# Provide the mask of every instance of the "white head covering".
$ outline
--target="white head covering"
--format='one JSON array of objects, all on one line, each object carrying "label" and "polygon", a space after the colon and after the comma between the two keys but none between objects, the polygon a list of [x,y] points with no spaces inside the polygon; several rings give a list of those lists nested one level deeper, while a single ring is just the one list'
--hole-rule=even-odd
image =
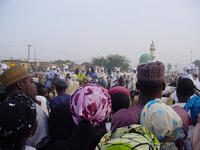
[{"label": "white head covering", "polygon": [[183,68],[183,70],[188,74],[181,77],[186,78],[188,78],[192,80],[195,86],[199,91],[200,89],[200,82],[197,77],[193,76],[196,75],[198,75],[199,71],[198,68],[199,67],[194,64],[189,64]]},{"label": "white head covering", "polygon": [[164,149],[164,150],[173,149],[177,149],[175,145],[174,141],[178,139],[181,139],[186,136],[185,135],[183,130],[182,127],[182,121],[178,114],[169,106],[163,103],[160,99],[156,99],[156,100],[149,101],[144,107],[141,113],[140,118],[140,123],[146,127],[149,131],[155,135],[162,144]]},{"label": "white head covering", "polygon": [[9,68],[8,67],[5,63],[0,63],[0,70],[4,70]]},{"label": "white head covering", "polygon": [[4,63],[0,63],[0,73],[1,75],[4,71],[4,70],[8,69],[8,66]]},{"label": "white head covering", "polygon": [[196,66],[196,65],[192,63],[193,64],[188,64],[183,68],[183,72],[184,70],[186,73],[186,70],[188,74],[197,75],[198,73],[198,66]]},{"label": "white head covering", "polygon": [[50,69],[51,68],[47,67],[46,71],[50,71]]},{"label": "white head covering", "polygon": [[115,67],[113,68],[117,71],[120,71],[121,67]]},{"label": "white head covering", "polygon": [[72,75],[72,79],[74,82],[77,78],[77,75],[73,73]]}]

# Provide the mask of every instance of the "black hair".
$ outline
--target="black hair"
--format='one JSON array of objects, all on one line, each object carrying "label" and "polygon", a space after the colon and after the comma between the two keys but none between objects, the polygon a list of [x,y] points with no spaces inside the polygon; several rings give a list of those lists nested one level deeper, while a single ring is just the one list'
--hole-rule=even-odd
[{"label": "black hair", "polygon": [[172,82],[168,85],[171,86],[176,87],[177,85],[177,83],[176,82]]},{"label": "black hair", "polygon": [[11,84],[5,88],[5,93],[9,93],[13,91],[17,88],[18,84],[17,86],[17,82]]},{"label": "black hair", "polygon": [[146,82],[138,81],[137,84],[137,89],[139,84],[139,89],[137,90],[139,90],[147,95],[152,94],[150,95],[157,93],[157,91],[161,89],[163,87],[164,81],[162,82]]},{"label": "black hair", "polygon": [[47,89],[45,86],[45,85],[39,83],[35,83],[37,87],[38,95],[44,96],[45,94],[43,90],[43,89]]},{"label": "black hair", "polygon": [[114,94],[110,94],[112,103],[112,109],[113,113],[114,113],[123,108],[128,108],[130,104],[129,96],[124,93],[116,93]]},{"label": "black hair", "polygon": [[194,84],[192,80],[188,78],[182,78],[184,79],[180,79],[178,82],[177,87],[177,91],[176,89],[177,94],[180,94],[184,96],[188,96],[187,95],[191,96],[195,93],[195,89],[194,91],[195,87]]},{"label": "black hair", "polygon": [[62,103],[58,105],[50,112],[49,117],[49,128],[50,138],[52,143],[56,141],[56,140],[65,139],[69,139],[72,135],[73,128],[75,127],[75,124],[72,118],[70,111],[70,104],[68,103]]},{"label": "black hair", "polygon": [[[70,150],[94,150],[96,146],[99,142],[101,138],[105,133],[105,132],[97,136],[95,130],[96,132],[95,127],[92,126],[91,123],[85,120],[83,120],[74,128],[71,139],[70,140]],[[101,122],[104,123],[106,122]],[[97,126],[96,128],[98,128]]]}]

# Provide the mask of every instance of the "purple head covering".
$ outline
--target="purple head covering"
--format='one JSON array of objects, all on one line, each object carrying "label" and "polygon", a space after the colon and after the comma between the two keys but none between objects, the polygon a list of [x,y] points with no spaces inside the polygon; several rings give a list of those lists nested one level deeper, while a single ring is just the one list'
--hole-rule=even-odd
[{"label": "purple head covering", "polygon": [[83,120],[89,121],[92,125],[93,127],[100,126],[98,125],[108,117],[111,110],[111,99],[107,89],[106,89],[100,85],[96,84],[86,84],[82,86],[72,95],[70,103],[70,111],[71,111],[74,122],[77,124]]}]

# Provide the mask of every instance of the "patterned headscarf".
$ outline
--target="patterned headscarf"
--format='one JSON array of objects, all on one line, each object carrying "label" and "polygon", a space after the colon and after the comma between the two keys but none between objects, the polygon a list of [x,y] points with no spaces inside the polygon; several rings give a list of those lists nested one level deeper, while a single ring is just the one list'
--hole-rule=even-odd
[{"label": "patterned headscarf", "polygon": [[103,136],[98,144],[95,149],[96,150],[141,150],[139,149],[144,150],[160,150],[160,144],[156,136],[151,133],[143,126],[136,124],[132,124],[132,125],[119,128],[118,128],[107,133]]},{"label": "patterned headscarf", "polygon": [[111,110],[111,99],[109,93],[108,95],[108,90],[104,88],[100,85],[96,84],[86,84],[82,86],[72,95],[70,103],[70,108],[74,122],[77,124],[83,120],[89,121],[92,125],[93,127],[100,126],[98,125],[108,117]]},{"label": "patterned headscarf", "polygon": [[36,119],[36,107],[32,99],[27,96],[24,94],[17,94],[13,96],[6,99],[0,106],[0,139],[1,147],[3,144],[1,143],[13,142],[13,144],[26,136],[31,130]]},{"label": "patterned headscarf", "polygon": [[188,100],[184,107],[185,110],[188,111],[190,110],[190,115],[192,119],[194,125],[195,124],[197,123],[198,114],[200,113],[200,96],[193,96],[192,98]]},{"label": "patterned headscarf", "polygon": [[186,136],[185,135],[183,130],[182,127],[182,121],[178,114],[169,106],[163,103],[161,100],[157,99],[155,100],[149,101],[144,107],[140,116],[140,121],[141,125],[144,125],[148,130],[154,134],[155,134],[158,139],[162,144],[164,149],[176,149],[176,147],[174,141],[178,139],[181,139]]}]

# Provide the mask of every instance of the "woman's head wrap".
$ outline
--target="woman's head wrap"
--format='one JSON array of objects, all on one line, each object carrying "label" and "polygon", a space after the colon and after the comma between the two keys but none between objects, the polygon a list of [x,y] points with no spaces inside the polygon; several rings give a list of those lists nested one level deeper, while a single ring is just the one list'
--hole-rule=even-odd
[{"label": "woman's head wrap", "polygon": [[130,91],[125,88],[126,87],[120,86],[117,86],[113,87],[108,90],[109,94],[123,93],[127,95],[128,96],[130,96]]},{"label": "woman's head wrap", "polygon": [[178,139],[181,139],[186,136],[185,135],[183,130],[182,127],[182,121],[178,114],[169,106],[165,104],[160,100],[156,99],[156,100],[149,101],[144,107],[140,116],[140,121],[141,125],[144,125],[150,132],[154,134],[163,145],[164,149],[169,149],[173,147],[176,148],[175,145],[174,141]]},{"label": "woman's head wrap", "polygon": [[24,94],[19,94],[15,95],[6,99],[0,106],[0,143],[5,143],[9,142],[10,143],[14,143],[25,137],[31,130],[36,119],[36,108],[34,103],[33,100]]},{"label": "woman's head wrap", "polygon": [[188,111],[190,110],[191,117],[194,125],[195,124],[197,123],[198,114],[200,113],[200,96],[193,96],[192,98],[188,100],[184,107],[185,110]]},{"label": "woman's head wrap", "polygon": [[111,110],[111,99],[109,93],[108,95],[108,90],[104,88],[100,85],[96,84],[86,84],[82,86],[72,95],[70,103],[70,108],[74,122],[77,124],[83,120],[89,121],[92,125],[93,127],[100,126],[98,125],[108,117]]}]

